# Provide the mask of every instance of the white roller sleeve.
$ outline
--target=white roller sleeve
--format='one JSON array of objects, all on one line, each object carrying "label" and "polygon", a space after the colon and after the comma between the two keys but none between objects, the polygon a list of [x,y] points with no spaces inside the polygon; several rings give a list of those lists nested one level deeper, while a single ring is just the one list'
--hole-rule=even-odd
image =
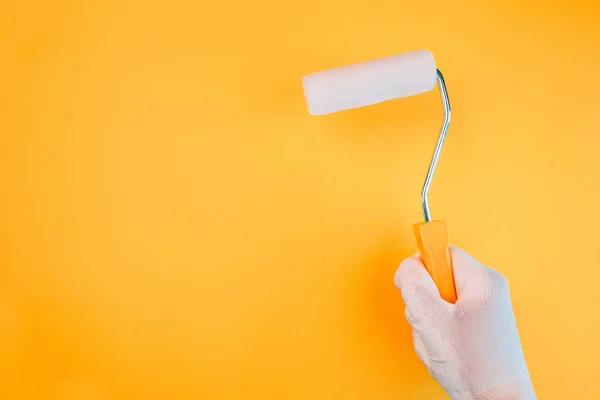
[{"label": "white roller sleeve", "polygon": [[318,72],[303,77],[304,92],[310,115],[320,115],[352,108],[356,108],[397,98],[409,96],[429,91],[435,87],[437,77],[435,60],[432,54],[426,50],[417,50],[401,54]]}]

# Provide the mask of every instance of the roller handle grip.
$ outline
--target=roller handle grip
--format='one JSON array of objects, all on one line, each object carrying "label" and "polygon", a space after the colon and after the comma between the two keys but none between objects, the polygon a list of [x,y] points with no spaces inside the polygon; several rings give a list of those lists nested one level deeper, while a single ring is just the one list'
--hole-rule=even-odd
[{"label": "roller handle grip", "polygon": [[452,262],[449,247],[449,240],[446,220],[417,223],[413,226],[414,232],[422,261],[423,261],[427,270],[432,277],[443,299],[450,303],[456,303],[457,297]]}]

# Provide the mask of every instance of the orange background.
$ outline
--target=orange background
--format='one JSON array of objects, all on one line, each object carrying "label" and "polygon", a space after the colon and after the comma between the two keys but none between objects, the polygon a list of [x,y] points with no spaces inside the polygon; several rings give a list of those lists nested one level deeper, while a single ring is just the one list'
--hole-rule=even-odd
[{"label": "orange background", "polygon": [[419,193],[442,117],[438,92],[323,117],[308,116],[299,79],[311,72],[419,48],[431,49],[446,77],[454,116],[431,196],[433,217],[449,219],[452,241],[509,277],[522,339],[534,383],[541,399],[600,399],[596,361],[600,356],[599,278],[600,162],[599,6],[593,2],[501,1],[239,1],[235,2],[114,0],[98,2],[67,0],[3,0],[0,9],[0,399],[85,400],[134,399],[446,399],[417,358],[392,276],[401,259],[416,251],[411,225],[421,219]]}]

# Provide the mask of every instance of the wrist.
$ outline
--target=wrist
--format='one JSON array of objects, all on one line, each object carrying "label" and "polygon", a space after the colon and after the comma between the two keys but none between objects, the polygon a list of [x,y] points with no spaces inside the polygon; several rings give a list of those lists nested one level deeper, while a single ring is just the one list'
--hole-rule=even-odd
[{"label": "wrist", "polygon": [[517,378],[508,380],[497,385],[492,388],[488,389],[474,397],[474,400],[537,400],[537,397],[535,393],[530,379],[528,378]]}]

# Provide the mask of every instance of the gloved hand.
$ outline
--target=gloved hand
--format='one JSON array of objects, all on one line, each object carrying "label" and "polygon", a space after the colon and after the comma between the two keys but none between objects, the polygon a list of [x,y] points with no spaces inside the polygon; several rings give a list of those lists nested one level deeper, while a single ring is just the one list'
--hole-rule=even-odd
[{"label": "gloved hand", "polygon": [[395,281],[403,296],[406,306],[406,317],[413,330],[414,345],[417,353],[431,374],[443,387],[453,400],[525,400],[536,399],[522,349],[511,302],[507,280],[502,274],[482,264],[460,249],[451,246],[450,251],[452,256],[458,300],[455,305],[442,300],[432,279],[417,255],[403,261],[396,273]]}]

